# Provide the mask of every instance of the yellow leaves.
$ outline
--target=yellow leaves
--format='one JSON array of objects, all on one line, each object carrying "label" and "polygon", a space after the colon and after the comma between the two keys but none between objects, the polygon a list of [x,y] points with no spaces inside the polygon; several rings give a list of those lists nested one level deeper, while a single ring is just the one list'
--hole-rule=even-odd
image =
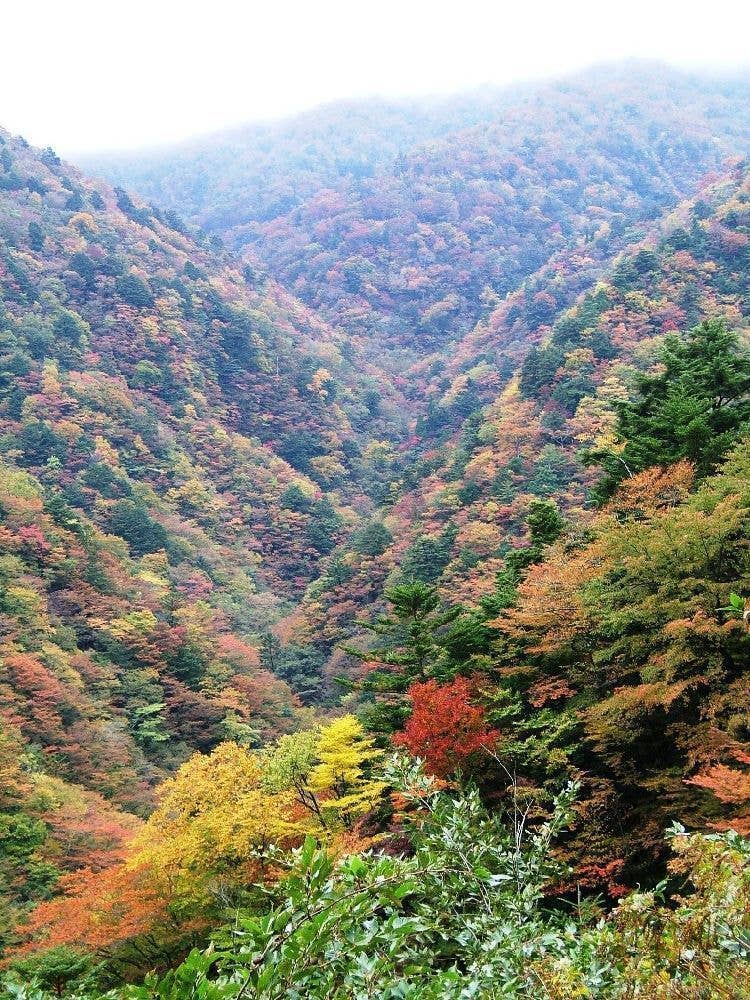
[{"label": "yellow leaves", "polygon": [[230,743],[223,743],[209,755],[195,755],[180,768],[176,776],[165,783],[162,804],[153,816],[164,819],[177,816],[186,819],[193,815],[204,813],[212,807],[222,805],[226,799],[258,786],[260,770],[256,754],[244,747]]},{"label": "yellow leaves", "polygon": [[152,316],[147,316],[138,318],[137,324],[147,340],[150,339],[156,341],[159,336],[159,325],[156,319]]},{"label": "yellow leaves", "polygon": [[40,487],[28,473],[11,468],[5,464],[0,464],[0,497],[7,498],[16,498],[25,500],[36,499],[40,496]]},{"label": "yellow leaves", "polygon": [[79,673],[71,665],[71,655],[53,642],[42,641],[40,645],[40,653],[45,666],[51,674],[61,681],[70,689],[85,690],[85,682]]},{"label": "yellow leaves", "polygon": [[132,445],[134,450],[143,458],[151,458],[151,453],[149,448],[146,444],[140,434],[136,434],[133,439]]},{"label": "yellow leaves", "polygon": [[138,578],[143,580],[158,588],[164,588],[169,586],[169,578],[168,580],[169,566],[166,554],[162,551],[145,554],[140,560],[139,565]]},{"label": "yellow leaves", "polygon": [[329,483],[334,483],[346,476],[346,470],[342,464],[331,455],[314,456],[309,463],[312,470],[318,477]]},{"label": "yellow leaves", "polygon": [[591,349],[583,347],[579,347],[567,353],[564,362],[564,367],[566,371],[576,371],[584,369],[591,369],[595,363],[595,357],[594,353]]},{"label": "yellow leaves", "polygon": [[56,361],[50,360],[46,360],[43,366],[41,380],[41,390],[44,395],[55,397],[60,394],[63,388],[60,376],[59,368]]},{"label": "yellow leaves", "polygon": [[134,408],[134,403],[124,379],[117,376],[112,376],[100,371],[86,371],[82,372],[70,371],[67,376],[70,390],[81,402],[101,410],[105,413],[116,416],[126,416],[132,413]]},{"label": "yellow leaves", "polygon": [[55,432],[63,437],[68,441],[75,442],[83,435],[83,430],[78,424],[71,420],[67,420],[63,419],[56,422],[54,426]]},{"label": "yellow leaves", "polygon": [[178,487],[168,491],[166,497],[171,502],[175,503],[181,508],[200,512],[208,510],[215,512],[217,508],[227,506],[222,500],[201,481],[194,476]]},{"label": "yellow leaves", "polygon": [[652,301],[641,291],[627,291],[623,297],[628,309],[635,312],[648,312]]},{"label": "yellow leaves", "polygon": [[2,606],[5,613],[13,616],[25,624],[30,624],[39,620],[43,613],[43,603],[40,594],[30,588],[20,585],[10,585],[5,589],[2,599]]},{"label": "yellow leaves", "polygon": [[[208,650],[213,644],[206,638],[213,634],[212,624],[216,613],[205,601],[196,601],[195,603],[178,608],[173,611],[175,622],[179,625],[184,627],[191,642]],[[229,644],[232,637],[219,637],[217,652],[221,653],[222,640]]]},{"label": "yellow leaves", "polygon": [[456,312],[460,306],[460,300],[456,294],[452,293],[433,304],[421,313],[420,320],[423,325],[428,325],[435,322],[439,322],[446,319]]},{"label": "yellow leaves", "polygon": [[0,727],[0,808],[5,809],[16,805],[29,795],[32,787],[30,778],[26,773],[23,767],[23,757],[24,743],[20,732],[5,722]]},{"label": "yellow leaves", "polygon": [[95,235],[99,233],[99,227],[91,214],[86,212],[78,212],[72,215],[68,223],[69,227],[76,230],[83,235]]},{"label": "yellow leaves", "polygon": [[158,876],[167,877],[187,898],[200,898],[207,890],[208,884],[220,877],[229,885],[241,886],[253,881],[264,854],[273,843],[284,844],[301,831],[293,815],[293,795],[289,792],[267,793],[262,786],[262,772],[257,754],[236,744],[224,743],[208,756],[196,755],[183,765],[174,778],[165,783],[161,802],[136,840],[136,852],[130,863],[133,868],[147,866]]},{"label": "yellow leaves", "polygon": [[157,880],[168,881],[172,892],[188,900],[199,901],[216,892],[237,889],[269,876],[268,855],[272,846],[289,847],[308,831],[327,839],[372,807],[384,789],[383,783],[367,778],[366,767],[381,755],[353,716],[346,716],[327,725],[281,738],[277,744],[259,753],[235,743],[224,743],[208,755],[194,755],[163,786],[160,804],[137,837],[130,868],[147,868]]},{"label": "yellow leaves", "polygon": [[153,633],[158,623],[156,616],[148,609],[131,612],[124,616],[113,620],[107,625],[107,630],[112,637],[118,640],[127,640],[137,635],[145,636]]},{"label": "yellow leaves", "polygon": [[348,715],[337,719],[321,729],[317,750],[319,763],[311,772],[309,783],[314,792],[325,797],[323,805],[327,812],[331,812],[347,826],[356,815],[364,813],[374,805],[384,788],[384,783],[364,778],[364,767],[382,755],[382,751],[375,748],[371,739],[365,737],[361,724],[354,716]]},{"label": "yellow leaves", "polygon": [[461,508],[461,503],[458,495],[459,487],[459,483],[451,483],[431,494],[425,489],[425,501],[429,506],[430,509],[443,514],[449,514],[454,513]]},{"label": "yellow leaves", "polygon": [[394,457],[394,451],[393,447],[388,441],[374,439],[366,445],[363,454],[363,460],[368,465],[378,469],[384,470],[390,467]]},{"label": "yellow leaves", "polygon": [[307,386],[309,391],[324,400],[329,398],[331,391],[331,386],[333,382],[333,378],[331,372],[327,369],[322,367],[316,370]]},{"label": "yellow leaves", "polygon": [[95,443],[95,455],[98,461],[102,462],[113,468],[119,468],[119,456],[116,450],[105,438],[100,435],[96,435],[94,439]]}]

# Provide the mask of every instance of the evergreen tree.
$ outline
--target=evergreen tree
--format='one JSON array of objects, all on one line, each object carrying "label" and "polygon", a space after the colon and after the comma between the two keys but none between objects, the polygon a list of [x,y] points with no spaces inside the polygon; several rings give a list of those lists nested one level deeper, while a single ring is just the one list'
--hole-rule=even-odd
[{"label": "evergreen tree", "polygon": [[654,466],[665,466],[685,458],[694,463],[698,477],[710,473],[750,424],[750,354],[741,348],[736,334],[728,329],[722,319],[712,319],[699,324],[683,338],[672,336],[666,338],[661,357],[663,368],[659,373],[639,376],[636,383],[638,397],[633,401],[619,404],[617,432],[625,447],[604,452],[590,452],[586,457],[589,462],[601,464],[605,473],[596,493],[600,500],[607,500],[623,480],[644,469]]},{"label": "evergreen tree", "polygon": [[68,946],[58,946],[14,961],[10,967],[25,982],[32,983],[41,990],[46,991],[57,999],[65,996],[71,988],[83,986],[85,981],[92,978],[92,961],[90,957]]},{"label": "evergreen tree", "polygon": [[505,565],[496,576],[495,592],[481,599],[480,604],[484,613],[491,617],[503,610],[515,604],[518,586],[529,566],[542,561],[546,547],[556,541],[562,532],[564,526],[564,522],[556,505],[551,501],[535,499],[531,504],[527,522],[531,544],[526,547],[512,550],[505,556]]},{"label": "evergreen tree", "polygon": [[450,525],[437,537],[420,536],[410,547],[404,555],[401,567],[402,576],[407,580],[416,581],[426,584],[432,584],[437,582],[450,559],[450,554],[457,532],[455,525]]},{"label": "evergreen tree", "polygon": [[391,732],[401,725],[409,712],[405,693],[412,682],[433,677],[448,677],[452,675],[446,644],[452,628],[460,618],[462,609],[458,606],[442,610],[437,588],[420,582],[398,585],[384,592],[391,606],[389,613],[380,616],[373,622],[357,622],[361,627],[378,637],[378,644],[366,650],[349,645],[343,646],[344,651],[362,661],[378,664],[358,686],[347,680],[339,679],[346,687],[356,687],[365,692],[370,692],[374,700],[362,714],[368,729],[374,732]]},{"label": "evergreen tree", "polygon": [[117,293],[124,302],[136,308],[144,308],[151,307],[154,302],[153,294],[147,283],[136,274],[130,273],[117,279],[116,284]]},{"label": "evergreen tree", "polygon": [[311,519],[306,531],[308,540],[311,546],[321,554],[327,554],[331,552],[337,543],[337,536],[343,522],[330,500],[325,496],[313,503],[310,509],[310,515]]},{"label": "evergreen tree", "polygon": [[131,551],[134,556],[139,557],[149,552],[154,552],[166,547],[168,539],[165,529],[157,522],[152,519],[145,507],[128,500],[121,500],[114,505],[110,516],[109,527],[111,532],[123,538],[129,543]]},{"label": "evergreen tree", "polygon": [[46,238],[44,233],[39,223],[33,221],[28,224],[29,246],[36,254],[43,250]]},{"label": "evergreen tree", "polygon": [[372,521],[359,531],[353,539],[353,546],[358,553],[368,556],[376,556],[381,554],[393,543],[393,536],[381,521]]}]

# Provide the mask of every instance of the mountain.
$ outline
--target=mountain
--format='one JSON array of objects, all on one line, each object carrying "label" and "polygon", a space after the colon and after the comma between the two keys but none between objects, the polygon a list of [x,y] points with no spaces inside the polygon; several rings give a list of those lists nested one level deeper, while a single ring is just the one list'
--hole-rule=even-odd
[{"label": "mountain", "polygon": [[[607,67],[573,78],[427,104],[334,106],[284,123],[249,128],[150,153],[86,161],[86,167],[180,212],[223,238],[229,247],[256,252],[272,275],[330,322],[354,335],[365,334],[374,351],[410,352],[421,355],[439,350],[470,330],[498,298],[512,292],[557,252],[584,250],[599,267],[637,236],[640,223],[655,218],[691,192],[699,179],[729,155],[749,152],[748,80],[714,81],[638,62],[620,69]],[[538,322],[547,321],[555,307],[537,299]]]},{"label": "mountain", "polygon": [[[653,884],[665,874],[664,830],[673,819],[715,836],[673,834],[682,870],[691,872],[697,901],[652,916],[676,942],[696,911],[727,927],[725,882],[738,899],[747,844],[726,829],[748,832],[748,775],[750,332],[750,108],[747,80],[715,81],[639,64],[558,81],[432,102],[335,106],[290,122],[241,130],[133,161],[107,158],[91,166],[122,186],[112,188],[0,132],[0,754],[1,936],[20,969],[83,969],[81,949],[101,958],[105,986],[175,964],[220,924],[227,994],[288,988],[262,960],[243,972],[237,934],[297,960],[274,928],[315,928],[310,896],[349,899],[362,878],[405,878],[454,841],[477,851],[445,906],[478,878],[477,900],[504,883],[502,815],[515,817],[512,884],[519,887],[518,818],[535,832],[526,865],[542,910],[530,946],[559,928],[550,915],[581,896],[605,895],[604,910],[578,905],[579,940],[633,884]],[[370,885],[355,893],[367,928],[386,911],[409,937],[417,890],[409,880],[368,907]],[[563,997],[601,974],[578,954],[553,969],[543,954],[534,967]],[[216,959],[196,953],[157,989],[175,998],[195,976],[208,990]],[[611,950],[646,904],[635,895],[599,927]],[[448,989],[462,958],[451,950],[442,983]],[[384,750],[411,754],[382,775]],[[433,975],[423,944],[413,967]],[[336,964],[312,961],[309,981]],[[352,959],[346,976],[371,975]]]},{"label": "mountain", "polygon": [[[633,395],[638,379],[655,369],[664,337],[721,316],[733,330],[747,328],[747,165],[746,80],[718,83],[641,65],[623,70],[604,69],[570,80],[474,97],[472,107],[447,104],[440,133],[425,137],[425,120],[414,107],[402,106],[400,126],[394,125],[395,106],[357,108],[368,123],[356,170],[346,109],[332,109],[282,125],[211,138],[137,162],[97,165],[178,207],[243,252],[258,253],[273,274],[335,324],[400,358],[412,358],[404,386],[415,423],[385,502],[366,525],[334,549],[296,608],[274,628],[282,646],[262,651],[266,667],[314,648],[333,696],[340,674],[359,686],[362,668],[340,645],[368,639],[355,620],[384,607],[382,592],[409,579],[436,587],[447,605],[460,603],[486,622],[518,601],[513,593],[531,565],[545,559],[537,534],[540,511],[554,511],[573,532],[593,530],[599,472],[584,457],[607,446],[616,432],[618,406]],[[631,836],[636,823],[659,834],[665,820],[641,783],[609,787],[631,841],[618,847],[631,864],[659,848]],[[461,667],[485,669],[488,656],[501,661],[506,654],[485,636]],[[684,762],[671,804],[700,754],[696,748]],[[393,275],[410,273],[410,294],[394,294]],[[692,789],[682,812],[712,807]],[[364,281],[337,280],[354,263],[368,272]],[[596,774],[597,759],[573,753],[571,758]],[[604,838],[602,865],[611,861],[613,842]],[[649,803],[643,812],[630,808],[633,795]],[[373,133],[389,137],[378,150],[370,143]],[[433,312],[438,296],[454,307]],[[440,245],[443,260],[424,252]],[[526,713],[511,728],[531,725]],[[424,325],[425,309],[440,322]],[[600,685],[587,696],[604,700]]]},{"label": "mountain", "polygon": [[12,909],[49,890],[81,854],[68,846],[73,823],[82,826],[74,838],[94,850],[115,849],[134,821],[116,808],[145,812],[153,802],[153,788],[189,754],[234,736],[257,741],[295,727],[304,713],[295,692],[259,665],[260,637],[316,574],[320,560],[372,504],[378,478],[368,446],[377,454],[404,431],[400,395],[350,339],[332,330],[257,269],[245,268],[193,239],[179,220],[136,205],[124,191],[93,183],[55,157],[3,132],[0,136],[0,601],[0,711],[3,745],[28,773],[11,796],[3,846],[15,860],[6,903]]}]

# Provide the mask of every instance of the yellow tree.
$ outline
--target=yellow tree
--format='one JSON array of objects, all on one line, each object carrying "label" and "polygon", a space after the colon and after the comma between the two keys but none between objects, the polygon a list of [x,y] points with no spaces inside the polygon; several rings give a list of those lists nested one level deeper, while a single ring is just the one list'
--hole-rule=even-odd
[{"label": "yellow tree", "polygon": [[137,839],[133,866],[145,866],[168,883],[175,898],[191,902],[202,902],[217,898],[225,902],[236,897],[236,893],[270,876],[269,857],[272,846],[289,846],[302,831],[295,817],[294,795],[289,791],[269,792],[263,786],[261,765],[257,754],[237,744],[224,743],[209,755],[196,755],[184,764],[173,778],[165,783],[161,802]]},{"label": "yellow tree", "polygon": [[382,754],[364,734],[361,724],[353,715],[347,715],[336,719],[321,729],[317,749],[317,764],[310,773],[309,786],[321,801],[323,813],[331,822],[350,827],[355,819],[373,807],[384,790],[385,784],[368,776],[369,765]]},{"label": "yellow tree", "polygon": [[317,795],[310,786],[310,776],[317,763],[317,754],[320,732],[318,727],[284,735],[273,745],[264,750],[261,756],[263,769],[263,787],[271,793],[293,790],[297,803],[313,816],[322,830],[328,827]]}]

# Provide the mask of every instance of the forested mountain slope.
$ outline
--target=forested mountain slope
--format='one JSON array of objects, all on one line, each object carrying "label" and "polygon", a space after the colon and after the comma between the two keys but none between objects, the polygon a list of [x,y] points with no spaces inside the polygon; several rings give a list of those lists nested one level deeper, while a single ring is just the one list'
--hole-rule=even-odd
[{"label": "forested mountain slope", "polygon": [[[126,194],[95,187],[45,153],[40,157],[7,137],[2,150],[2,285],[6,333],[6,450],[18,450],[19,465],[44,472],[85,506],[95,499],[97,470],[104,463],[153,491],[145,500],[174,517],[211,523],[210,543],[235,549],[246,571],[283,591],[308,572],[320,553],[306,536],[305,500],[280,501],[287,487],[300,488],[314,504],[326,489],[339,489],[341,502],[357,497],[369,475],[363,452],[375,433],[397,436],[403,422],[378,371],[357,358],[357,343],[331,331],[264,276],[232,268],[145,209],[135,207]],[[99,436],[117,452],[109,457],[96,451]],[[117,500],[126,488],[114,483],[108,487]]]},{"label": "forested mountain slope", "polygon": [[[612,439],[617,401],[628,398],[637,375],[655,367],[664,334],[688,329],[704,318],[724,317],[731,328],[747,329],[750,304],[747,263],[749,171],[742,163],[668,215],[649,237],[617,258],[607,276],[590,286],[573,308],[561,311],[542,327],[528,320],[526,288],[510,296],[470,333],[436,372],[419,374],[427,407],[411,443],[411,458],[392,501],[365,535],[336,551],[320,580],[314,582],[293,621],[299,635],[330,643],[345,636],[358,605],[376,599],[383,586],[401,576],[439,585],[446,596],[471,603],[493,594],[507,554],[528,543],[528,517],[534,502],[551,500],[574,522],[587,519],[592,508],[591,490],[601,474],[582,463],[582,453]],[[565,301],[578,292],[582,269],[572,266],[568,269],[543,269],[534,278],[535,296]]]},{"label": "forested mountain slope", "polygon": [[[636,895],[602,923],[599,918],[635,883],[664,876],[666,825],[748,832],[750,547],[750,94],[746,81],[718,83],[644,66],[426,105],[335,109],[156,156],[138,172],[126,162],[106,166],[162,204],[149,207],[0,132],[0,944],[20,972],[56,991],[90,973],[104,987],[172,966],[225,922],[214,949],[131,996],[231,996],[326,995],[322,982],[382,994],[382,977],[408,964],[411,996],[493,995],[497,976],[524,997],[542,981],[551,997],[655,995],[698,997],[708,981],[742,985],[748,845],[736,835],[672,837],[678,873],[690,873],[696,896],[673,907]],[[437,907],[460,927],[470,919],[477,943],[441,938]],[[643,912],[662,935],[644,941]],[[101,995],[93,977],[80,995]]]},{"label": "forested mountain slope", "polygon": [[[575,78],[478,95],[431,106],[369,105],[326,109],[284,124],[254,128],[143,156],[88,161],[87,166],[185,214],[220,235],[234,248],[252,248],[282,283],[329,320],[353,334],[366,333],[372,345],[428,353],[468,331],[497,299],[516,288],[556,253],[577,248],[594,258],[598,266],[638,235],[638,223],[653,218],[690,193],[700,177],[720,165],[725,156],[750,149],[749,84],[744,80],[717,83],[643,63],[623,68],[592,71]],[[539,298],[533,307],[540,323],[552,317],[555,304]]]},{"label": "forested mountain slope", "polygon": [[[524,313],[525,290],[510,298],[464,340],[455,358],[427,385],[434,402],[420,428],[400,490],[366,529],[334,552],[320,579],[311,584],[299,610],[279,628],[294,641],[331,653],[326,673],[349,676],[375,729],[400,729],[409,707],[393,695],[411,679],[473,674],[489,719],[496,721],[508,768],[518,768],[529,781],[558,785],[563,776],[587,775],[579,835],[568,848],[598,882],[644,870],[661,854],[661,831],[671,816],[700,826],[738,805],[745,817],[743,773],[735,764],[748,758],[744,670],[749,650],[741,616],[747,584],[746,448],[724,474],[694,495],[695,478],[707,475],[731,441],[750,431],[748,248],[750,244],[750,169],[740,164],[666,217],[650,239],[627,250],[577,304],[540,330],[530,331]],[[454,719],[443,731],[435,719],[457,707],[464,695],[448,686],[426,706],[409,747],[415,754],[442,745],[451,760],[459,753]],[[383,606],[381,594],[417,583],[422,596],[389,606],[390,619],[374,636],[353,627],[362,606]],[[596,507],[629,474],[637,476],[603,517]],[[694,463],[660,475],[637,472],[684,458]],[[559,295],[566,274],[538,275],[540,295],[548,280]],[[649,393],[623,424],[623,405]],[[360,647],[365,670],[341,648]],[[426,597],[435,586],[446,618]],[[663,401],[654,388],[665,378]],[[411,628],[423,646],[410,645]],[[383,659],[386,675],[372,672]]]},{"label": "forested mountain slope", "polygon": [[332,331],[270,280],[195,242],[178,220],[138,206],[123,192],[92,183],[48,152],[0,132],[0,740],[4,762],[14,766],[3,793],[0,828],[9,911],[53,891],[59,877],[82,864],[100,867],[115,857],[135,822],[104,799],[140,813],[149,809],[155,785],[188,755],[232,737],[257,742],[296,727],[301,711],[297,695],[259,665],[259,637],[316,573],[321,558],[370,506],[374,475],[368,466],[404,428],[399,396],[358,353],[356,342]]}]

